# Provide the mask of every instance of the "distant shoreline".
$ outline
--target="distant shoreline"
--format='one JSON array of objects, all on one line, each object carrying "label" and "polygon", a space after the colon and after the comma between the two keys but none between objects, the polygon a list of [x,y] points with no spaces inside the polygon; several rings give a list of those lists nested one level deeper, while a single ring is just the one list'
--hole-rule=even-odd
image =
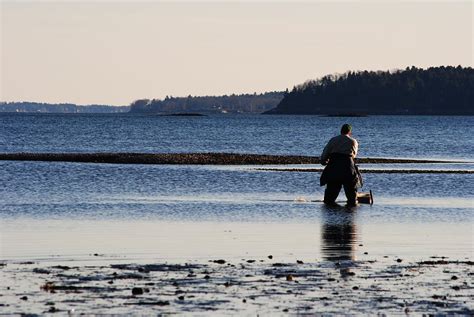
[{"label": "distant shoreline", "polygon": [[[313,156],[279,155],[251,154],[227,153],[124,153],[0,153],[0,161],[32,161],[96,163],[123,164],[145,164],[168,165],[277,165],[300,164],[320,164],[319,157]],[[357,158],[355,163],[370,164],[423,163],[465,163],[461,161],[432,160],[414,159],[383,158]]]}]

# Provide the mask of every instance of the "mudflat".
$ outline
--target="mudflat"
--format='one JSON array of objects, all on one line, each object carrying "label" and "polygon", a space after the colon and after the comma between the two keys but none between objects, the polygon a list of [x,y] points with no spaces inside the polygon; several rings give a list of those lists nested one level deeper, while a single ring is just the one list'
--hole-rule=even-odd
[{"label": "mudflat", "polygon": [[[154,154],[146,153],[0,153],[0,160],[15,161],[51,161],[94,163],[138,164],[159,164],[182,165],[259,165],[302,164],[320,164],[319,156],[279,155],[246,154],[234,153],[158,153]],[[457,161],[414,159],[388,158],[357,158],[355,163],[368,163],[372,164],[395,163],[456,163]]]},{"label": "mudflat", "polygon": [[[154,314],[158,313],[183,314],[277,314],[285,313],[302,314],[329,313],[333,314],[379,312],[392,314],[419,313],[434,313],[471,315],[474,311],[471,261],[435,257],[410,263],[399,257],[370,257],[361,261],[339,260],[306,263],[297,259],[293,262],[279,262],[277,258],[270,255],[259,258],[243,258],[235,262],[218,258],[205,261],[193,261],[177,263],[124,263],[124,261],[81,264],[71,261],[60,264],[46,265],[35,262],[9,262],[0,264],[2,297],[1,312],[8,314],[41,314],[55,312],[85,314]],[[101,254],[90,254],[91,258],[101,258]]]}]

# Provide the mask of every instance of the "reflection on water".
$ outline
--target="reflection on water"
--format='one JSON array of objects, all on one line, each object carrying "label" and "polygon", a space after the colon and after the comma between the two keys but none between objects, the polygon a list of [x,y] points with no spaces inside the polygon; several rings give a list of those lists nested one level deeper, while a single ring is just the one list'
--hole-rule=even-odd
[{"label": "reflection on water", "polygon": [[354,208],[350,209],[339,205],[331,206],[322,205],[322,209],[321,252],[324,259],[330,261],[351,261],[355,260],[355,245],[358,239],[357,227],[354,222],[355,214]]}]

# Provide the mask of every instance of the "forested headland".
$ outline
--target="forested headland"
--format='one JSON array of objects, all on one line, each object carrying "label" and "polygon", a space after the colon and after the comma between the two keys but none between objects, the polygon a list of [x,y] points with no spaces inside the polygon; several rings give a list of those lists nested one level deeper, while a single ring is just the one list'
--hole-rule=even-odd
[{"label": "forested headland", "polygon": [[274,108],[264,113],[269,114],[306,114],[329,115],[389,115],[393,114],[420,115],[474,115],[474,69],[470,67],[460,67],[443,66],[424,69],[413,67],[395,71],[350,71],[343,74],[328,75],[316,80],[311,80],[295,87],[289,92],[285,92],[283,100]]},{"label": "forested headland", "polygon": [[167,97],[163,100],[157,99],[142,99],[134,101],[130,106],[130,113],[152,113],[159,114],[182,113],[260,113],[272,109],[280,102],[283,97],[283,92],[269,92],[260,94],[249,94],[214,96]]}]

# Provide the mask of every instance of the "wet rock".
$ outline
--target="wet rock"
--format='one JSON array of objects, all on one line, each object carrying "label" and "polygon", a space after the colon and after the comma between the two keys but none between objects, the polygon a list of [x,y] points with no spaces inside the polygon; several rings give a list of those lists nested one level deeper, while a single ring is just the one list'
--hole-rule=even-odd
[{"label": "wet rock", "polygon": [[460,289],[460,287],[458,286],[452,286],[451,288],[454,290],[459,291]]},{"label": "wet rock", "polygon": [[68,266],[56,265],[58,266],[54,266],[50,268],[64,270],[69,270],[72,268]]},{"label": "wet rock", "polygon": [[114,279],[145,279],[146,277],[146,275],[138,273],[131,273],[121,274],[119,275],[114,273]]},{"label": "wet rock", "polygon": [[205,275],[204,278],[205,279],[210,279],[210,276],[209,275]]},{"label": "wet rock", "polygon": [[448,264],[448,261],[442,260],[433,261],[429,260],[431,261],[425,261],[417,262],[417,264],[422,265],[444,265]]},{"label": "wet rock", "polygon": [[165,306],[170,305],[169,301],[139,301],[141,302],[124,303],[124,305],[135,305],[152,306]]},{"label": "wet rock", "polygon": [[348,268],[344,268],[340,270],[340,273],[342,277],[353,276],[355,276],[355,272],[352,271]]},{"label": "wet rock", "polygon": [[41,274],[49,274],[52,273],[48,270],[39,268],[34,268],[33,271],[34,273]]},{"label": "wet rock", "polygon": [[44,304],[47,306],[53,306],[56,304],[53,302],[48,302]]},{"label": "wet rock", "polygon": [[286,276],[286,280],[289,281],[293,281],[294,279],[293,275],[289,274]]},{"label": "wet rock", "polygon": [[134,287],[132,290],[132,295],[143,295],[144,293],[144,289],[139,287]]},{"label": "wet rock", "polygon": [[179,296],[178,299],[182,301],[186,298],[183,296]]},{"label": "wet rock", "polygon": [[53,313],[58,311],[58,310],[55,306],[51,306],[48,311],[48,312]]},{"label": "wet rock", "polygon": [[53,282],[46,282],[45,284],[40,287],[40,289],[44,290],[45,291],[51,292],[54,291],[55,286]]}]

